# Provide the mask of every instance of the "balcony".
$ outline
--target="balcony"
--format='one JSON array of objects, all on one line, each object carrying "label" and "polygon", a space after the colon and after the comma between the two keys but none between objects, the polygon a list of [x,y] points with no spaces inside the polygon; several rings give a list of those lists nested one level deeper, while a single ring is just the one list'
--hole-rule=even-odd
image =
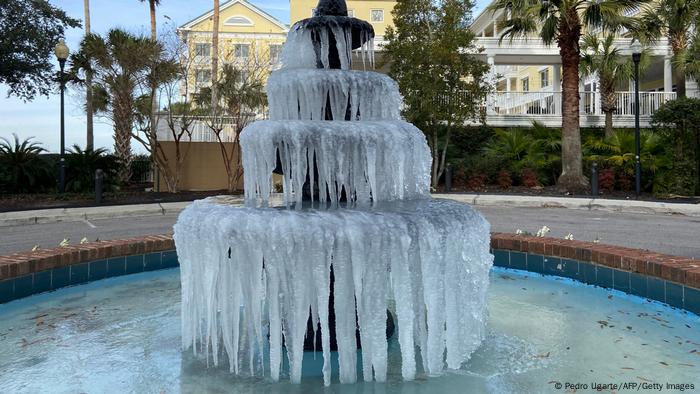
[{"label": "balcony", "polygon": [[[486,99],[486,124],[497,127],[530,126],[534,120],[552,127],[561,127],[562,95],[560,91],[521,92],[511,91],[509,92],[494,92]],[[585,127],[604,127],[604,114],[601,107],[599,92],[580,92],[580,126]],[[676,99],[676,94],[672,92],[640,92],[640,126],[649,128],[652,114],[663,104],[668,101]],[[613,115],[613,122],[615,127],[634,127],[634,92],[622,91],[616,93],[616,110]]]}]

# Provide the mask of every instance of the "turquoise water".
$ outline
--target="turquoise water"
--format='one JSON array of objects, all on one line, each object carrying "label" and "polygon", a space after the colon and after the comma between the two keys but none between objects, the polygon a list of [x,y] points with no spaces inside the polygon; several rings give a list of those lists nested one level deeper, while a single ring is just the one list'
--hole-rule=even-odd
[{"label": "turquoise water", "polygon": [[[489,333],[483,345],[463,368],[440,377],[421,377],[413,382],[401,382],[399,346],[390,340],[390,374],[388,383],[362,383],[324,388],[319,373],[322,358],[309,353],[304,361],[305,377],[301,385],[268,382],[263,378],[236,378],[229,374],[227,367],[207,368],[206,362],[180,350],[179,270],[148,273],[116,278],[28,298],[0,306],[0,393],[179,393],[309,393],[391,393],[490,392],[494,393],[589,392],[592,384],[630,384],[611,392],[650,391],[659,383],[669,392],[667,384],[692,384],[700,392],[700,321],[698,317],[638,298],[561,279],[497,269],[491,273]],[[581,386],[565,388],[566,383],[588,384],[588,391]]]}]

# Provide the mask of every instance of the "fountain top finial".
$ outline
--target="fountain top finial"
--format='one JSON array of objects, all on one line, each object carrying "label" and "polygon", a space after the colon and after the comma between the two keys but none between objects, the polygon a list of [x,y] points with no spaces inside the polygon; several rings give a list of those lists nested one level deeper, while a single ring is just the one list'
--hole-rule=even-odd
[{"label": "fountain top finial", "polygon": [[316,8],[316,16],[347,16],[348,12],[346,2],[345,0],[320,0]]}]

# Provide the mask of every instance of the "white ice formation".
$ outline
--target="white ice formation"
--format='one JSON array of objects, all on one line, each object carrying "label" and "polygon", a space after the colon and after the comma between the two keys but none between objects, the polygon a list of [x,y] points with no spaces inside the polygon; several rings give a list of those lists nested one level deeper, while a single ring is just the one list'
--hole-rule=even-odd
[{"label": "white ice formation", "polygon": [[[394,301],[402,363],[402,378],[409,380],[416,376],[418,358],[421,370],[430,375],[439,375],[445,366],[459,369],[484,338],[486,297],[491,258],[489,251],[489,223],[471,207],[453,201],[427,199],[380,204],[370,210],[342,209],[301,211],[273,208],[240,208],[205,200],[195,202],[182,213],[175,227],[175,236],[182,277],[182,337],[184,348],[201,349],[217,366],[224,349],[232,373],[254,372],[239,370],[239,365],[255,366],[276,381],[280,376],[283,336],[289,361],[289,375],[292,382],[300,382],[304,337],[310,310],[321,328],[324,363],[324,383],[329,384],[331,375],[328,324],[328,310],[331,264],[334,271],[334,304],[341,384],[357,380],[355,330],[359,326],[362,348],[362,375],[366,381],[386,379],[387,362],[386,313],[390,299]],[[262,363],[269,356],[269,367]],[[250,359],[239,360],[241,353]]]},{"label": "white ice formation", "polygon": [[326,120],[327,104],[331,103],[329,107],[333,120],[345,120],[348,115],[350,120],[401,120],[400,107],[402,100],[396,82],[386,75],[372,72],[330,69],[326,70],[312,69],[282,69],[272,74],[268,80],[267,87],[270,118],[278,120]]},{"label": "white ice formation", "polygon": [[[312,35],[318,32],[320,40],[320,57],[322,68],[330,69],[329,55],[330,51],[330,42],[329,31],[333,33],[336,43],[336,48],[339,55],[342,70],[351,70],[353,57],[352,46],[352,33],[350,26],[341,24],[329,18],[330,29],[317,30],[304,27],[300,22],[296,24],[291,28],[282,51],[282,64],[286,68],[316,69],[318,65],[316,53],[313,43]],[[364,44],[358,50],[363,67],[374,67],[375,58],[374,49],[374,37],[363,31],[361,39]]]},{"label": "white ice formation", "polygon": [[[234,374],[263,374],[276,380],[288,372],[291,382],[300,383],[304,341],[309,315],[321,331],[324,385],[331,383],[329,302],[332,290],[341,384],[358,380],[356,329],[361,337],[361,373],[364,381],[387,380],[386,310],[390,309],[396,323],[403,379],[411,380],[418,374],[439,375],[445,368],[458,369],[482,342],[486,321],[486,293],[492,258],[489,252],[489,223],[467,204],[429,198],[431,155],[422,132],[400,119],[401,98],[395,81],[376,73],[352,71],[352,23],[346,18],[337,23],[327,18],[294,25],[283,50],[284,68],[271,74],[268,84],[271,120],[254,123],[246,128],[241,137],[246,207],[234,207],[214,198],[195,202],[182,212],[173,231],[181,268],[183,348],[191,347],[218,366],[224,358]],[[283,174],[283,188],[287,208],[267,208],[278,158]],[[371,31],[360,30],[362,60],[373,62]],[[314,184],[318,186],[320,203],[305,208],[301,197],[307,177],[313,197]],[[331,62],[331,42],[336,46],[339,62]],[[285,353],[290,370],[282,368]],[[318,28],[328,21],[329,29]],[[335,279],[331,289],[331,269]]]},{"label": "white ice formation", "polygon": [[[245,174],[244,183],[245,197],[250,202],[262,201],[265,206],[271,194],[272,174],[279,154],[284,176],[284,196],[287,203],[294,201],[301,205],[303,187],[308,175],[312,190],[315,185],[330,192],[328,196],[331,204],[337,205],[343,188],[352,201],[364,203],[429,197],[429,185],[430,155],[423,133],[414,126],[403,121],[347,122],[311,121],[260,121],[249,126],[241,138]],[[313,167],[314,157],[317,164],[318,173],[314,174]],[[326,192],[319,195],[321,202],[326,202]]]}]

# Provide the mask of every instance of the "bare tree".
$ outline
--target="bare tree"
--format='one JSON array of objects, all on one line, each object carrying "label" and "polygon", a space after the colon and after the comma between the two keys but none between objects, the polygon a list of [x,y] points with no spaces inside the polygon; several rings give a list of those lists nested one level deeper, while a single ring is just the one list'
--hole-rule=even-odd
[{"label": "bare tree", "polygon": [[[193,125],[201,111],[194,107],[192,100],[193,87],[190,78],[194,70],[195,56],[186,43],[173,31],[164,35],[160,42],[164,49],[164,62],[154,69],[150,86],[156,86],[157,101],[165,103],[163,110],[152,112],[150,96],[143,96],[139,105],[139,114],[132,137],[146,149],[158,171],[159,175],[164,179],[168,192],[174,193],[179,191],[182,169],[188,155],[192,138]],[[166,141],[173,144],[174,152],[168,152],[163,145]]]},{"label": "bare tree", "polygon": [[218,81],[218,63],[220,54],[219,53],[219,23],[220,9],[219,0],[213,0],[213,6],[212,35],[211,58],[211,74],[212,78],[211,97],[210,107],[213,111],[217,111],[218,107],[218,91],[216,82]]},{"label": "bare tree", "polygon": [[[243,174],[242,161],[240,147],[240,135],[244,128],[257,118],[263,117],[266,109],[267,101],[265,89],[265,80],[270,70],[270,50],[259,48],[254,44],[249,47],[248,51],[236,51],[222,56],[222,66],[221,78],[213,81],[211,87],[201,89],[198,98],[198,104],[203,107],[210,106],[207,124],[219,145],[227,174],[228,182],[227,187],[229,192],[235,192]],[[214,91],[218,91],[219,97],[215,103],[211,98]],[[219,111],[219,103],[222,104]],[[215,104],[215,108],[210,107]]]}]

